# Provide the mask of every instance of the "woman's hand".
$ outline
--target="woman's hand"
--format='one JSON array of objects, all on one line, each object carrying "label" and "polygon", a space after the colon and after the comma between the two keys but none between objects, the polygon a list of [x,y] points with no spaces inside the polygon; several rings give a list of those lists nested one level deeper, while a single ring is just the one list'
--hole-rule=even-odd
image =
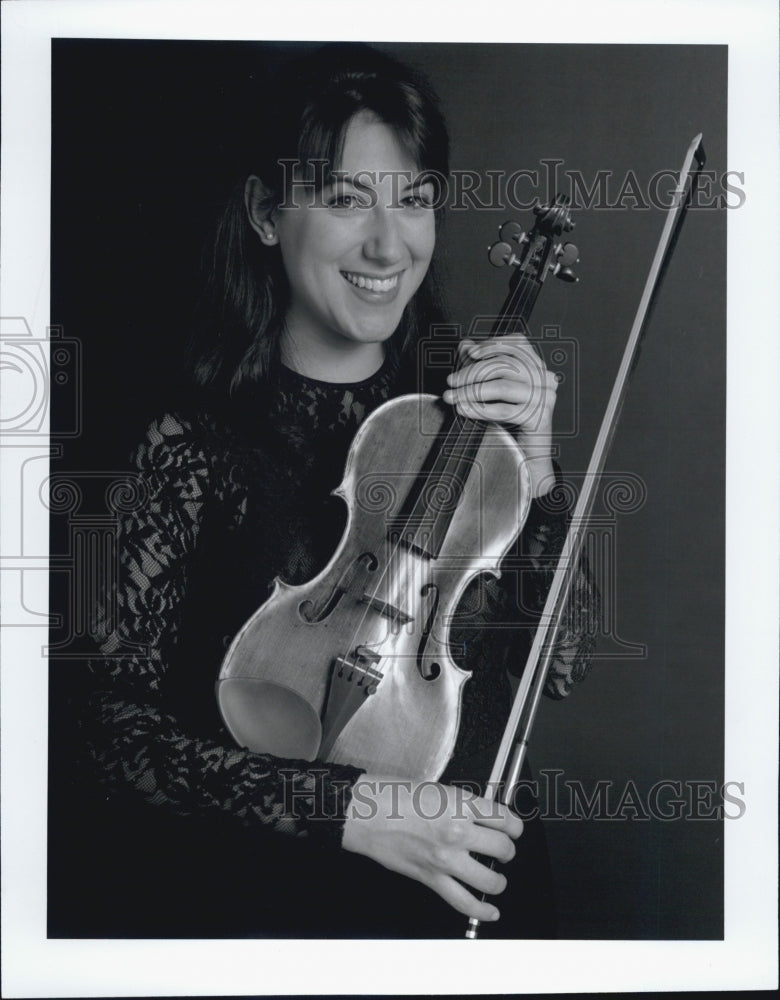
[{"label": "woman's hand", "polygon": [[343,841],[344,848],[371,858],[387,868],[423,883],[464,915],[484,921],[497,920],[500,913],[495,906],[476,897],[465,885],[481,893],[498,894],[506,887],[506,876],[492,870],[472,856],[471,851],[506,863],[516,854],[513,839],[521,834],[524,824],[508,807],[477,796],[468,790],[430,782],[416,782],[363,775],[355,784],[347,816]]},{"label": "woman's hand", "polygon": [[497,422],[511,427],[521,448],[526,456],[534,498],[551,490],[554,483],[554,473],[551,460],[552,418],[556,399],[557,379],[547,368],[526,337],[519,334],[494,338],[479,342],[464,340],[459,345],[461,367],[447,377],[449,387],[443,394],[444,401],[453,405],[462,416],[472,419]]}]

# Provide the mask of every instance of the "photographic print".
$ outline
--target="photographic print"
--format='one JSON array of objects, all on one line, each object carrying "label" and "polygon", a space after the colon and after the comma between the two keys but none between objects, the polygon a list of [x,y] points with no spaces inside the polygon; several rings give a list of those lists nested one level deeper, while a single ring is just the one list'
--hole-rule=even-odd
[{"label": "photographic print", "polygon": [[[733,546],[755,553],[772,529],[763,511],[734,510],[729,476],[746,474],[729,426],[765,431],[761,410],[726,408],[734,377],[731,236],[759,197],[734,139],[735,49],[710,34],[666,41],[603,37],[384,40],[376,25],[354,40],[332,31],[240,32],[90,31],[50,32],[48,309],[4,294],[2,349],[13,402],[2,417],[6,524],[4,628],[35,657],[41,791],[34,871],[44,904],[31,926],[59,956],[165,943],[146,976],[115,979],[118,992],[188,992],[175,971],[193,946],[216,963],[192,991],[281,992],[281,972],[222,981],[218,956],[277,956],[288,971],[303,940],[313,968],[291,972],[295,992],[322,991],[318,972],[344,947],[403,957],[421,939],[449,970],[443,982],[412,960],[394,972],[393,992],[564,990],[583,961],[596,989],[612,989],[588,954],[615,966],[616,988],[704,988],[709,981],[692,956],[740,946],[732,907],[772,936],[766,901],[734,896],[729,844],[764,844],[755,830],[774,794],[726,754],[728,739],[754,746],[746,699],[772,703],[777,679],[759,639],[751,666],[734,662],[727,631],[728,590],[749,573]],[[497,947],[508,963],[484,976],[461,969],[470,948]],[[4,653],[5,711],[26,680]],[[60,974],[88,996],[108,981],[98,962],[84,981]],[[734,978],[768,985],[771,958]],[[751,670],[735,696],[732,669]],[[4,750],[4,779],[19,757]]]}]

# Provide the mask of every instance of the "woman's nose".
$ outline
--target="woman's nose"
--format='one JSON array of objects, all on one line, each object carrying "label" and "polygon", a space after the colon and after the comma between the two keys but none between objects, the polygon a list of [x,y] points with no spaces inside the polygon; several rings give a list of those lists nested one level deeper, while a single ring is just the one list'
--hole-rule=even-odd
[{"label": "woman's nose", "polygon": [[364,242],[364,253],[367,258],[387,266],[397,263],[403,258],[404,248],[400,226],[402,212],[391,206],[381,205],[381,198],[379,203],[368,210],[367,230]]}]

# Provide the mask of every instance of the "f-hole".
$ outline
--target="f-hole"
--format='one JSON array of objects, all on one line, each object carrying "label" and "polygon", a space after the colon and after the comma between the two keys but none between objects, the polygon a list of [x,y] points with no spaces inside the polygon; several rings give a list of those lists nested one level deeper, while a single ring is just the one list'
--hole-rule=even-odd
[{"label": "f-hole", "polygon": [[428,583],[422,588],[421,595],[425,597],[430,595],[429,611],[424,626],[421,640],[418,647],[417,660],[417,669],[424,680],[431,681],[437,679],[441,673],[441,665],[437,662],[425,663],[425,649],[439,605],[439,588],[433,583]]},{"label": "f-hole", "polygon": [[356,558],[352,564],[348,566],[337,583],[329,594],[321,601],[317,603],[311,600],[304,600],[299,606],[298,611],[301,618],[308,624],[317,624],[329,617],[345,594],[354,593],[357,597],[365,591],[365,581],[368,575],[376,570],[378,566],[378,559],[370,552],[365,552]]}]

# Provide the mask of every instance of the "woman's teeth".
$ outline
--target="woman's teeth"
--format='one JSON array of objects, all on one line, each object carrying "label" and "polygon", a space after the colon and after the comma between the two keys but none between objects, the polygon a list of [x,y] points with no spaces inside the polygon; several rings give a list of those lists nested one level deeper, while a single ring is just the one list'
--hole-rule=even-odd
[{"label": "woman's teeth", "polygon": [[349,272],[342,272],[343,276],[352,284],[370,291],[379,292],[385,292],[395,288],[398,282],[398,274],[393,275],[387,279],[369,278]]}]

